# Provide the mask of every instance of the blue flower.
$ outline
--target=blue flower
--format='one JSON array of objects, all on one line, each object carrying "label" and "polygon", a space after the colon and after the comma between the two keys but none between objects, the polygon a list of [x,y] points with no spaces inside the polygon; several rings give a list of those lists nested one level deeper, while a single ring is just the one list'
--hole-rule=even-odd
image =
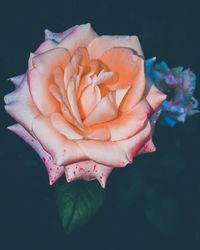
[{"label": "blue flower", "polygon": [[161,106],[162,111],[161,114],[161,123],[173,127],[175,126],[177,122],[185,122],[186,118],[194,114],[200,112],[198,111],[199,103],[193,96],[196,86],[196,75],[189,69],[183,69],[183,67],[177,67],[170,69],[166,63],[162,62],[158,64],[155,64],[156,58],[152,58],[145,61],[145,69],[148,81],[153,83],[163,92],[168,96]]}]

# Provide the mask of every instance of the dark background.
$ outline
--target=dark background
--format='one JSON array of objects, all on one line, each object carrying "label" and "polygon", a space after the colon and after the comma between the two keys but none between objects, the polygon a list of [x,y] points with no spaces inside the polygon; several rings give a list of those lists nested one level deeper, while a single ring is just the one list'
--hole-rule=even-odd
[{"label": "dark background", "polygon": [[[76,24],[90,22],[98,34],[135,34],[139,36],[146,58],[157,56],[157,61],[166,60],[171,67],[181,65],[185,67],[190,67],[200,78],[199,61],[200,51],[199,26],[200,22],[198,5],[191,1],[171,3],[166,1],[155,3],[151,1],[116,1],[112,0],[102,1],[38,1],[20,1],[1,3],[0,28],[0,102],[0,214],[1,218],[0,249],[4,250],[11,249],[60,249],[160,249],[200,249],[200,165],[199,161],[200,147],[200,120],[199,115],[195,115],[184,124],[180,124],[173,129],[157,127],[155,142],[158,148],[157,153],[137,158],[134,163],[135,168],[129,168],[115,171],[109,179],[106,191],[105,204],[94,219],[73,233],[69,236],[65,236],[59,218],[55,202],[53,187],[48,186],[48,177],[42,162],[34,151],[19,138],[5,128],[14,122],[5,112],[3,106],[3,96],[14,88],[6,78],[20,74],[26,70],[29,53],[35,50],[44,38],[43,30],[47,28],[53,31],[62,31]],[[200,86],[199,81],[195,95],[200,101]],[[127,177],[134,176],[132,180]]]}]

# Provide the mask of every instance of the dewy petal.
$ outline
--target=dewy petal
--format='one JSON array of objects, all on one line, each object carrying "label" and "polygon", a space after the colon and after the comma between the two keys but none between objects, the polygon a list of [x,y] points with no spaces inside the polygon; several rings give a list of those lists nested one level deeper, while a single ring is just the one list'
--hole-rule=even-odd
[{"label": "dewy petal", "polygon": [[43,147],[53,158],[56,165],[64,165],[88,159],[81,150],[78,145],[78,144],[71,140],[69,140],[57,131],[51,124],[51,122],[49,118],[43,116],[39,116],[33,120],[33,130],[34,134],[40,143]]},{"label": "dewy petal", "polygon": [[139,55],[143,56],[143,54],[139,40],[137,36],[101,36],[96,38],[89,44],[88,49],[91,59],[100,58],[105,51],[111,49],[109,48],[118,47],[123,47],[132,49],[136,51]]},{"label": "dewy petal", "polygon": [[111,136],[111,140],[114,141],[125,139],[126,139],[133,136],[143,129],[146,124],[147,120],[148,122],[148,117],[152,111],[151,107],[145,99],[143,99],[129,112],[121,114],[118,118],[109,122],[105,123],[105,125],[109,128]]},{"label": "dewy petal", "polygon": [[97,179],[102,187],[105,188],[106,182],[107,179],[111,172],[112,172],[113,168],[100,164],[90,160],[86,161],[84,161],[66,166],[65,169],[66,180],[69,182],[76,180],[81,179],[88,181],[92,180]]},{"label": "dewy petal", "polygon": [[78,27],[78,25],[76,25],[72,27],[63,32],[57,33],[49,31],[51,30],[45,29],[45,40],[49,39],[54,41],[58,43],[65,38],[70,35],[72,35],[73,31],[74,33],[75,31]]},{"label": "dewy petal", "polygon": [[146,95],[146,99],[149,103],[154,111],[155,110],[156,110],[166,98],[167,96],[162,92],[153,84],[152,84],[149,89],[147,94]]},{"label": "dewy petal", "polygon": [[27,77],[26,74],[22,82],[18,88],[14,91],[6,95],[4,98],[6,104],[5,108],[8,113],[19,123],[29,131],[31,132],[32,130],[32,123],[33,119],[39,115],[40,113],[36,106],[32,100],[31,94],[30,94],[27,81]]},{"label": "dewy petal", "polygon": [[49,177],[49,182],[51,186],[58,178],[60,178],[64,173],[64,167],[62,166],[58,166],[54,164],[51,155],[46,152],[37,140],[32,137],[20,124],[16,124],[9,127],[7,128],[17,134],[19,136],[35,150],[39,155],[43,161],[46,167]]},{"label": "dewy petal", "polygon": [[50,50],[44,53],[34,57],[32,58],[34,68],[30,70],[28,75],[29,81],[29,85],[31,94],[35,103],[38,108],[44,115],[48,115],[54,112],[56,112],[60,110],[59,104],[48,90],[48,87],[50,83],[50,78],[55,68],[59,66],[60,67],[64,67],[70,59],[70,55],[66,49],[58,48],[60,49],[56,49]]},{"label": "dewy petal", "polygon": [[72,55],[78,47],[87,47],[92,40],[98,36],[92,28],[90,24],[88,23],[89,24],[84,24],[79,26],[75,29],[73,33],[62,40],[58,45],[58,47],[66,48],[69,50]]},{"label": "dewy petal", "polygon": [[117,117],[117,109],[116,105],[113,105],[112,101],[108,93],[108,95],[102,98],[100,102],[96,105],[95,109],[87,116],[83,123],[85,124],[83,125],[89,126],[95,124],[97,124],[111,120]]},{"label": "dewy petal", "polygon": [[54,113],[52,114],[51,115],[51,121],[55,129],[58,130],[58,131],[69,139],[73,140],[82,139],[83,137],[79,132],[76,127],[75,127],[66,121],[60,113]]},{"label": "dewy petal", "polygon": [[20,85],[23,81],[26,76],[26,74],[22,74],[22,75],[15,76],[8,79],[9,80],[14,84],[16,88],[20,86]]}]

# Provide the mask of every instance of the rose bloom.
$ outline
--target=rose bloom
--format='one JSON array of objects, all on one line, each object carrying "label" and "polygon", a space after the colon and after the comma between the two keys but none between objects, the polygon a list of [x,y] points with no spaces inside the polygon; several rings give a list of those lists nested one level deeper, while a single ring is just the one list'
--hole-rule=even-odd
[{"label": "rose bloom", "polygon": [[76,26],[62,33],[53,33],[48,30],[45,31],[45,40],[34,53],[30,55],[27,72],[25,74],[9,79],[14,83],[16,90],[5,96],[6,110],[18,123],[8,128],[21,137],[35,149],[43,160],[49,175],[50,184],[54,183],[64,173],[68,182],[78,179],[90,180],[97,179],[104,188],[108,176],[114,168],[123,167],[132,162],[134,156],[142,153],[155,151],[155,147],[152,141],[152,132],[159,113],[159,107],[166,96],[153,85],[148,86],[145,78],[143,53],[138,38],[134,36],[98,36],[88,23],[83,25]]}]

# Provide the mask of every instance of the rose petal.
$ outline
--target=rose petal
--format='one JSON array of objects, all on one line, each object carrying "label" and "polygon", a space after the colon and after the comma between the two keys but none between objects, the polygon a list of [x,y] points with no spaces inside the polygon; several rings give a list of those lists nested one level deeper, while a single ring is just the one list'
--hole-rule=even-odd
[{"label": "rose petal", "polygon": [[16,88],[20,86],[20,85],[23,81],[26,75],[27,74],[23,74],[21,75],[15,76],[8,79],[9,80],[14,84]]},{"label": "rose petal", "polygon": [[121,140],[116,142],[117,144],[126,155],[128,161],[132,162],[133,159],[145,144],[150,138],[151,136],[151,127],[150,122],[148,122],[145,128],[135,135],[130,138],[126,140]]},{"label": "rose petal", "polygon": [[33,102],[29,90],[27,81],[27,77],[26,74],[22,82],[18,88],[14,91],[8,94],[4,97],[5,103],[7,104],[5,107],[6,111],[17,121],[30,132],[32,131],[32,123],[33,119],[39,115],[40,113],[39,111]]},{"label": "rose petal", "polygon": [[98,124],[116,118],[117,114],[117,109],[116,105],[113,105],[108,93],[108,95],[102,98],[100,102],[96,105],[95,109],[87,116],[83,123],[85,124],[83,125],[89,126],[94,124]]},{"label": "rose petal", "polygon": [[124,47],[132,49],[136,51],[139,55],[143,55],[143,54],[140,43],[137,36],[101,36],[96,38],[89,44],[88,49],[90,56],[92,59],[95,58],[100,58],[101,56],[105,51],[110,49],[114,47]]},{"label": "rose petal", "polygon": [[84,24],[77,27],[73,33],[62,40],[58,45],[58,47],[67,48],[70,52],[72,55],[78,47],[87,47],[92,40],[98,36],[92,28],[90,24],[88,23],[89,24]]},{"label": "rose petal", "polygon": [[78,145],[78,144],[71,140],[69,140],[58,132],[51,124],[51,122],[49,118],[41,116],[39,116],[33,120],[33,131],[38,140],[43,147],[53,158],[56,165],[64,165],[88,159],[81,150]]},{"label": "rose petal", "polygon": [[152,84],[149,89],[147,95],[146,93],[146,98],[149,103],[153,109],[154,110],[156,110],[166,98],[167,96],[162,92],[153,84]]},{"label": "rose petal", "polygon": [[76,25],[72,27],[63,32],[57,33],[49,31],[51,30],[45,29],[45,40],[49,39],[57,42],[58,43],[65,38],[70,35],[72,35],[73,32],[77,29],[78,25]]},{"label": "rose petal", "polygon": [[131,87],[128,91],[124,99],[120,108],[120,110],[124,112],[129,110],[142,98],[146,84],[144,70],[144,60],[135,55],[133,55],[132,51],[130,49],[122,48],[112,48],[104,53],[101,58],[102,61],[108,66],[109,66],[110,70],[114,72],[118,72],[119,76],[119,79],[116,85],[116,89],[123,88]]},{"label": "rose petal", "polygon": [[117,107],[119,107],[124,97],[127,93],[130,87],[126,87],[128,88],[117,89],[116,92],[116,101]]},{"label": "rose petal", "polygon": [[78,107],[80,112],[81,118],[84,119],[87,117],[99,102],[101,99],[101,94],[99,89],[98,86],[95,86],[92,84],[85,88],[81,95],[78,103]]},{"label": "rose petal", "polygon": [[34,53],[37,55],[38,55],[52,49],[56,48],[56,43],[49,39],[47,40],[46,40],[42,43],[40,45]]},{"label": "rose petal", "polygon": [[103,125],[96,125],[98,126],[93,126],[88,128],[90,129],[86,130],[86,137],[87,139],[100,140],[110,140],[110,132],[107,126]]},{"label": "rose petal", "polygon": [[105,125],[109,128],[111,135],[111,140],[114,141],[125,139],[126,139],[133,136],[138,133],[141,129],[143,129],[145,125],[148,120],[148,117],[152,111],[151,107],[145,99],[144,99],[138,103],[131,111],[132,112],[124,113],[116,119],[106,123]]},{"label": "rose petal", "polygon": [[29,81],[30,91],[34,101],[39,110],[45,115],[48,115],[54,112],[60,111],[59,110],[59,104],[56,100],[48,90],[48,87],[51,82],[50,83],[50,78],[54,69],[58,66],[63,66],[70,60],[70,56],[67,50],[66,49],[58,48],[60,49],[56,49],[50,50],[44,53],[37,56],[33,57],[33,64],[34,68],[30,70],[29,71],[28,78],[29,76]]},{"label": "rose petal", "polygon": [[119,147],[116,142],[107,141],[87,140],[80,140],[82,141],[77,141],[78,144],[81,149],[88,158],[92,160],[101,164],[113,167],[123,167],[132,161],[129,161],[124,150]]},{"label": "rose petal", "polygon": [[120,111],[125,112],[130,111],[143,97],[144,92],[146,83],[145,82],[145,76],[143,68],[143,63],[140,61],[142,64],[138,67],[139,69],[137,74],[135,77],[134,82],[127,92],[120,104],[120,108],[119,106]]},{"label": "rose petal", "polygon": [[66,166],[65,169],[65,173],[67,181],[70,182],[75,180],[82,179],[88,181],[92,180],[97,179],[102,187],[105,188],[106,182],[107,179],[111,172],[112,172],[113,168],[105,166],[101,164],[88,160],[90,161],[84,161]]},{"label": "rose petal", "polygon": [[73,140],[80,139],[84,138],[83,137],[79,132],[76,127],[75,127],[69,123],[64,119],[60,113],[52,113],[50,119],[51,117],[51,121],[55,129],[58,130],[59,133],[63,134],[67,138]]},{"label": "rose petal", "polygon": [[54,164],[51,155],[46,152],[37,140],[32,137],[20,124],[16,124],[9,127],[7,128],[17,134],[19,136],[33,148],[39,155],[43,161],[46,167],[49,177],[49,182],[51,186],[58,178],[60,178],[64,173],[64,167],[62,166],[58,166]]}]

